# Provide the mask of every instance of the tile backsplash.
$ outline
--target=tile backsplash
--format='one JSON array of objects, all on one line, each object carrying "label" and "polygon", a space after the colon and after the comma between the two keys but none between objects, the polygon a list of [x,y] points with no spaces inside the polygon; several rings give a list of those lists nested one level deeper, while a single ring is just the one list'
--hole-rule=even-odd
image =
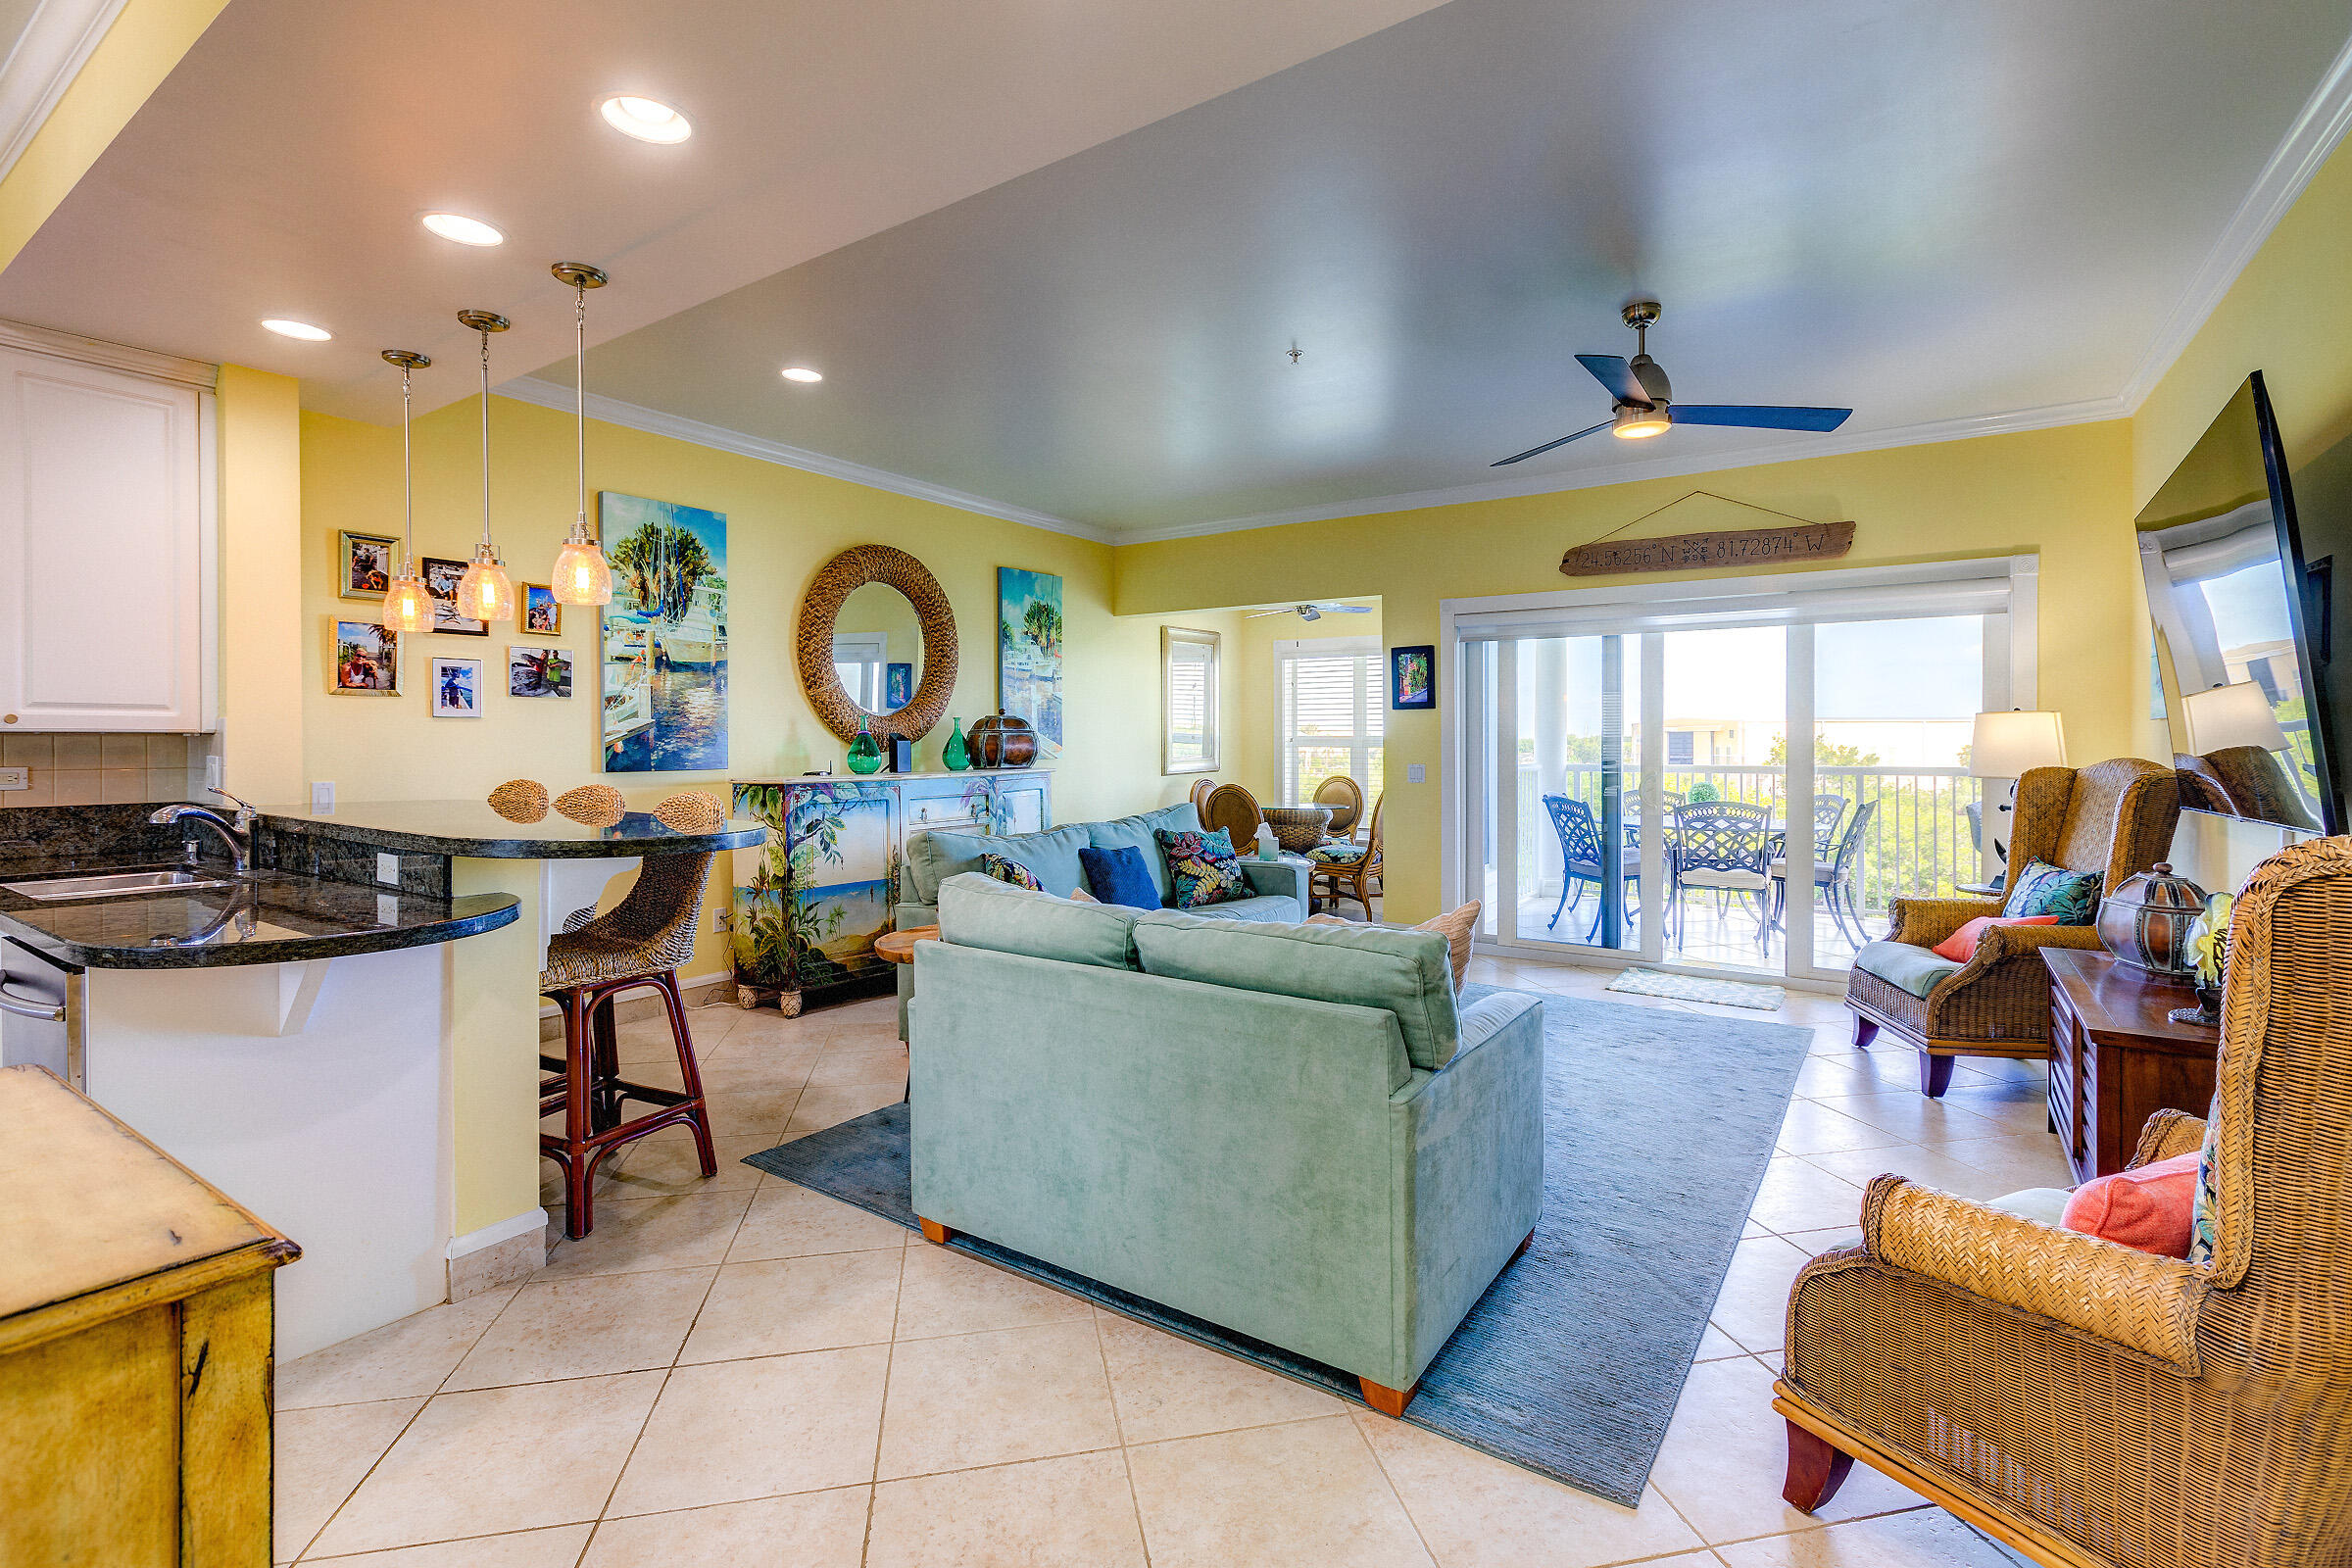
[{"label": "tile backsplash", "polygon": [[0,736],[0,766],[28,768],[28,789],[0,791],[0,811],[12,808],[138,803],[203,799],[203,770],[211,737],[194,735],[59,733]]}]

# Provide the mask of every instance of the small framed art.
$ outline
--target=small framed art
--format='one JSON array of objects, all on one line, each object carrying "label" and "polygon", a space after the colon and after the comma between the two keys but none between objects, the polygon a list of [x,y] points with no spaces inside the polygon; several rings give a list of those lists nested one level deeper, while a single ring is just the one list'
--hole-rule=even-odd
[{"label": "small framed art", "polygon": [[433,604],[433,631],[437,633],[482,637],[489,635],[486,622],[459,615],[456,602],[457,589],[467,567],[467,562],[426,557],[419,560],[419,568],[427,593]]},{"label": "small framed art", "polygon": [[561,636],[563,608],[551,586],[531,583],[518,583],[517,587],[520,600],[519,629],[529,635]]},{"label": "small framed art", "polygon": [[338,620],[331,620],[329,681],[332,693],[386,696],[399,693],[398,634],[376,622]]},{"label": "small framed art", "polygon": [[388,537],[345,530],[339,533],[340,598],[356,601],[381,600],[389,589],[399,542]]},{"label": "small framed art", "polygon": [[1390,653],[1391,710],[1427,710],[1435,707],[1435,645],[1416,645],[1393,648]]},{"label": "small framed art", "polygon": [[913,664],[909,662],[886,662],[885,669],[884,712],[894,712],[907,706],[912,701],[913,685]]},{"label": "small framed art", "polygon": [[511,696],[525,698],[569,698],[572,694],[573,669],[571,653],[566,649],[518,646],[509,648],[509,692]]},{"label": "small framed art", "polygon": [[480,717],[481,713],[483,661],[476,659],[435,657],[432,661],[432,710],[435,716]]}]

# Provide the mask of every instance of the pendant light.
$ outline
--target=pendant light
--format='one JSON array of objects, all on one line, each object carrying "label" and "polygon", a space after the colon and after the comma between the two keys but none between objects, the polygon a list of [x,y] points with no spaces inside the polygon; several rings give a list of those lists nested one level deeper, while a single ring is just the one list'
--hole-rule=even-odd
[{"label": "pendant light", "polygon": [[512,619],[515,612],[514,592],[493,543],[491,527],[489,439],[490,371],[489,355],[490,333],[507,330],[511,323],[505,317],[478,310],[460,311],[459,319],[466,326],[480,333],[483,528],[480,544],[457,588],[455,610],[460,616],[488,623]]},{"label": "pendant light", "polygon": [[572,527],[558,555],[552,573],[554,595],[560,604],[600,607],[612,601],[612,573],[597,534],[590,529],[585,479],[585,424],[584,402],[585,351],[585,291],[605,286],[609,279],[603,270],[587,264],[558,263],[551,267],[552,275],[575,288],[575,420],[578,491],[578,508]]},{"label": "pendant light", "polygon": [[404,528],[401,555],[383,601],[383,624],[393,632],[418,632],[431,629],[432,603],[417,570],[413,545],[413,484],[410,426],[411,418],[411,376],[414,369],[430,367],[431,358],[417,351],[384,350],[381,358],[402,369],[403,410]]}]

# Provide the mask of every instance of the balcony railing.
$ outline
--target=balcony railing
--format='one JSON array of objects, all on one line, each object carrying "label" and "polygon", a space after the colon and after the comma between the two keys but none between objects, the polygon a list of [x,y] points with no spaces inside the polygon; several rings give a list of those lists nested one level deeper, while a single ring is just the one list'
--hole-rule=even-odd
[{"label": "balcony railing", "polygon": [[[1904,892],[1949,896],[1958,882],[1979,880],[1983,861],[1968,808],[1982,803],[1982,781],[1959,767],[1815,764],[1815,791],[1844,797],[1840,830],[1862,801],[1879,804],[1860,846],[1857,879],[1865,911],[1884,914],[1889,898]],[[1787,807],[1785,767],[1777,766],[1693,766],[1665,768],[1662,788],[1687,797],[1702,781],[1722,798],[1770,806],[1779,820],[1792,821]],[[1536,878],[1557,876],[1557,840],[1541,802],[1537,765],[1525,761],[1518,771],[1520,895],[1538,892]],[[1599,818],[1600,767],[1595,763],[1567,764],[1561,792],[1586,803]],[[1642,781],[1637,770],[1623,775],[1627,802],[1636,802]],[[1810,821],[1809,808],[1795,812],[1792,824]]]}]

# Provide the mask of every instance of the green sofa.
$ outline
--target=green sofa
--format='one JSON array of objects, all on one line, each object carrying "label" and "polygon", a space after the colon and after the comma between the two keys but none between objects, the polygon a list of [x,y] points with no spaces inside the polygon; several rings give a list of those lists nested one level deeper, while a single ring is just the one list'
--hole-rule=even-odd
[{"label": "green sofa", "polygon": [[[1110,820],[1075,823],[1020,836],[931,829],[908,837],[893,929],[906,930],[938,923],[937,892],[947,877],[980,870],[983,856],[994,853],[1019,863],[1039,878],[1046,891],[1065,898],[1083,883],[1079,850],[1132,846],[1141,849],[1163,905],[1171,893],[1171,884],[1154,832],[1200,831],[1201,825],[1196,807],[1189,801],[1149,812]],[[1209,918],[1293,923],[1302,921],[1308,913],[1308,867],[1295,860],[1268,862],[1245,856],[1243,865],[1253,896],[1192,911]],[[906,1038],[906,1003],[915,982],[912,965],[897,966],[901,1039]]]},{"label": "green sofa", "polygon": [[930,1239],[965,1232],[1356,1375],[1373,1406],[1396,1414],[1462,1318],[1533,1235],[1544,1188],[1542,1003],[1505,993],[1457,1007],[1443,936],[1386,928],[1241,923],[1070,902],[965,873],[940,885],[941,941],[917,945],[910,1041],[912,1200]]}]

